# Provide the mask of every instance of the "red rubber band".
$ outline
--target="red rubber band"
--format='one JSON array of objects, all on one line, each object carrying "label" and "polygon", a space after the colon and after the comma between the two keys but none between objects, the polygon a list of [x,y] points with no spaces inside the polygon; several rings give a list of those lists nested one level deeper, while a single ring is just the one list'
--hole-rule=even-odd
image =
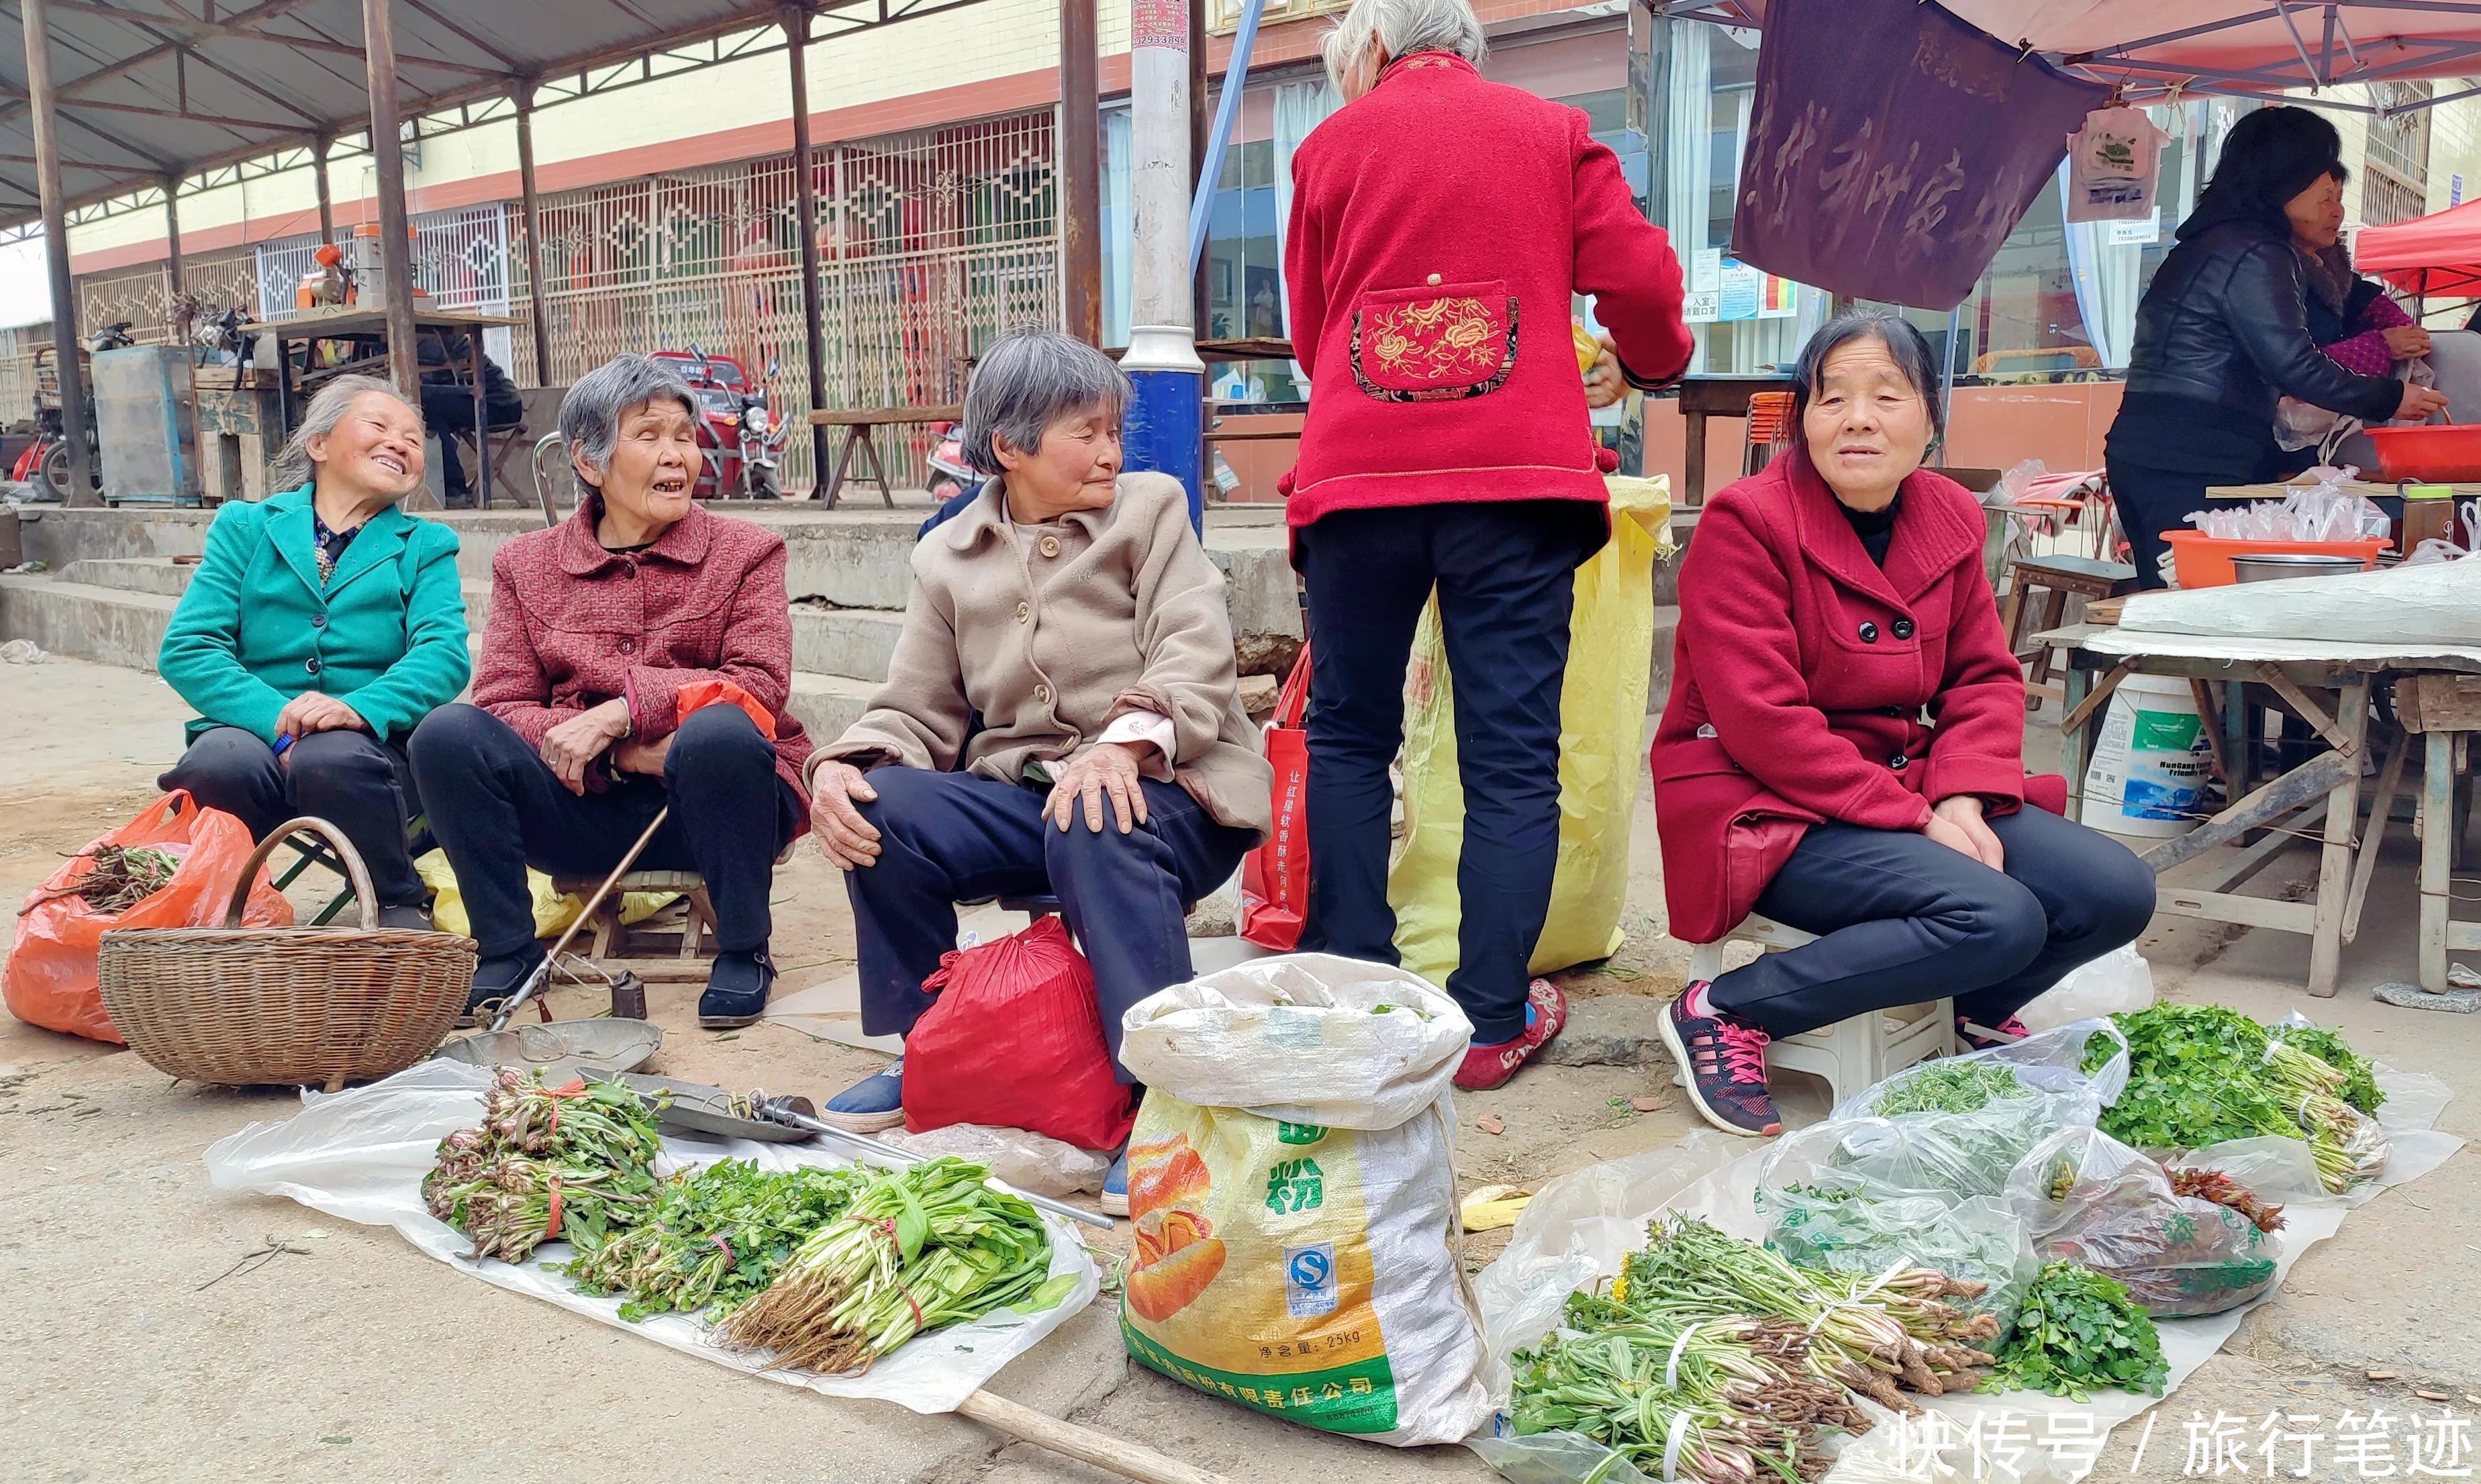
[{"label": "red rubber band", "polygon": [[550,1177],[549,1189],[547,1226],[543,1240],[550,1241],[558,1238],[562,1228],[563,1201],[559,1176]]}]

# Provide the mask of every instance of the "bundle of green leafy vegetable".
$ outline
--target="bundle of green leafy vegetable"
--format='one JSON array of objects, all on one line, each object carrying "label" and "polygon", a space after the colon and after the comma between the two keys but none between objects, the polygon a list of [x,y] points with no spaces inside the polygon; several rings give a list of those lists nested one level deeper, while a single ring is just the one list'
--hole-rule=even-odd
[{"label": "bundle of green leafy vegetable", "polygon": [[2027,1090],[2010,1066],[1997,1061],[1966,1058],[1947,1058],[1932,1061],[1893,1082],[1870,1106],[1876,1116],[1891,1117],[1919,1112],[1970,1112],[1981,1109],[1995,1100],[2024,1096]]},{"label": "bundle of green leafy vegetable", "polygon": [[1762,1183],[1755,1195],[1756,1210],[1768,1222],[1763,1245],[1799,1267],[1873,1278],[1896,1263],[1928,1268],[1984,1289],[1978,1296],[1954,1300],[1968,1314],[1991,1314],[2005,1323],[2032,1263],[2024,1250],[2021,1225],[2002,1208],[1986,1198],[1957,1202],[1935,1192],[1891,1191],[1856,1182],[1820,1181],[1770,1188]]},{"label": "bundle of green leafy vegetable", "polygon": [[1980,1391],[2033,1390],[2084,1401],[2094,1390],[2121,1389],[2161,1395],[2170,1373],[2154,1322],[2118,1281],[2070,1262],[2045,1263],[2020,1305],[2014,1336],[1999,1351],[1997,1367],[1981,1384]]},{"label": "bundle of green leafy vegetable", "polygon": [[2313,1026],[2285,1024],[2269,1028],[2269,1034],[2285,1044],[2318,1058],[2343,1075],[2343,1081],[2335,1096],[2361,1113],[2374,1115],[2385,1101],[2385,1094],[2376,1084],[2372,1060],[2351,1050],[2337,1031]]},{"label": "bundle of green leafy vegetable", "polygon": [[764,1171],[751,1161],[724,1159],[664,1181],[642,1220],[598,1243],[578,1242],[578,1255],[565,1270],[590,1292],[625,1295],[618,1315],[633,1322],[666,1312],[700,1313],[719,1319],[766,1289],[794,1251],[821,1227],[843,1213],[869,1177],[859,1169],[802,1166],[784,1171]]},{"label": "bundle of green leafy vegetable", "polygon": [[992,1188],[984,1166],[951,1157],[942,1157],[876,1176],[859,1190],[844,1212],[814,1232],[779,1268],[771,1285],[726,1318],[717,1333],[730,1346],[773,1352],[775,1365],[828,1373],[857,1372],[914,1336],[1005,1309],[1031,1314],[1059,1303],[1076,1285],[1073,1273],[1050,1278],[1051,1239],[1034,1208],[1020,1195]]},{"label": "bundle of green leafy vegetable", "polygon": [[2014,1066],[1986,1056],[1930,1060],[1893,1076],[1870,1091],[1866,1112],[1895,1124],[1895,1138],[1847,1138],[1826,1163],[1888,1186],[1942,1193],[1955,1199],[1999,1195],[2016,1162],[2067,1121],[2090,1116],[2090,1106],[2077,1110],[2075,1098],[2026,1082]]},{"label": "bundle of green leafy vegetable", "polygon": [[438,1146],[436,1162],[422,1185],[428,1210],[474,1240],[472,1257],[522,1262],[543,1241],[564,1238],[591,1248],[631,1224],[652,1204],[656,1185],[651,1164],[660,1147],[655,1107],[619,1082],[576,1080],[547,1088],[540,1074],[502,1067],[486,1096],[483,1124],[449,1134]]}]

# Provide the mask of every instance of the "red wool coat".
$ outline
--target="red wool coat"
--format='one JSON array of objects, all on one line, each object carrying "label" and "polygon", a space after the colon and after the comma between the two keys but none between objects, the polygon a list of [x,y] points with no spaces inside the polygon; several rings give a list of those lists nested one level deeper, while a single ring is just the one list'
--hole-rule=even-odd
[{"label": "red wool coat", "polygon": [[1296,150],[1285,262],[1293,351],[1315,385],[1289,490],[1288,522],[1297,529],[1337,508],[1551,497],[1605,503],[1570,328],[1572,292],[1597,296],[1596,317],[1612,334],[1629,374],[1646,386],[1670,382],[1687,367],[1693,344],[1682,318],[1683,275],[1665,236],[1637,211],[1610,149],[1591,140],[1583,113],[1481,78],[1469,62],[1445,53],[1418,53],[1393,62],[1374,88],[1318,125]]},{"label": "red wool coat", "polygon": [[[655,742],[676,730],[678,690],[695,681],[720,679],[735,683],[775,716],[776,772],[803,797],[801,766],[813,747],[799,721],[787,711],[792,664],[784,538],[765,527],[694,508],[641,553],[624,554],[605,550],[595,538],[595,502],[586,502],[566,523],[511,539],[494,554],[492,598],[472,700],[536,745],[553,726],[610,699],[627,697],[634,739]],[[596,770],[588,769],[588,788],[601,788]]]},{"label": "red wool coat", "polygon": [[2021,762],[2025,692],[2020,668],[2009,651],[1981,558],[1987,525],[1975,498],[1953,481],[1925,469],[1906,479],[1884,571],[1871,560],[1823,481],[1797,448],[1758,475],[1734,482],[1706,505],[1683,562],[1672,692],[1653,741],[1651,763],[1672,934],[1693,943],[1718,940],[1744,917],[1810,824],[1830,820],[1887,830],[1920,830],[1936,801],[1957,794],[1980,794],[1997,814],[2013,811],[2030,796],[2054,810],[2065,801],[2058,778],[2027,780]]}]

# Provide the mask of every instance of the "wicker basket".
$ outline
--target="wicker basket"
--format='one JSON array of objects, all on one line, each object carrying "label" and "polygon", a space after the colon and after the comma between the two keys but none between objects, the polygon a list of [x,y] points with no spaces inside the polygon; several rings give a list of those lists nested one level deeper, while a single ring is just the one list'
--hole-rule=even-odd
[{"label": "wicker basket", "polygon": [[[99,962],[101,997],[115,1026],[144,1062],[175,1078],[221,1084],[341,1085],[398,1072],[434,1050],[465,1003],[476,966],[476,945],[469,939],[449,933],[378,927],[374,891],[364,863],[338,828],[319,819],[289,820],[261,842],[241,872],[221,927],[119,929],[102,934]],[[249,885],[273,849],[290,836],[305,831],[322,837],[345,864],[360,907],[359,927],[239,926]]]}]

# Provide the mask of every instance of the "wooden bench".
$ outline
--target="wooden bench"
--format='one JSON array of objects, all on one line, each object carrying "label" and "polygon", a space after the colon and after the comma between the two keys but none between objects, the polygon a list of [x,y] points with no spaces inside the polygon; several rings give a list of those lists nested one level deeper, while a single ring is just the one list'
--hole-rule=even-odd
[{"label": "wooden bench", "polygon": [[870,477],[878,484],[886,508],[896,508],[884,464],[872,440],[873,431],[880,426],[908,426],[961,422],[963,408],[958,404],[916,408],[894,407],[811,410],[807,418],[813,426],[846,428],[845,442],[833,458],[823,488],[822,503],[825,508],[835,508],[843,483],[851,471],[856,457],[866,457],[871,465]]},{"label": "wooden bench", "polygon": [[2034,710],[2043,696],[2064,700],[2064,691],[2048,684],[2053,661],[2051,647],[2034,640],[2029,649],[2027,636],[2062,628],[2068,597],[2073,593],[2090,602],[2130,594],[2138,589],[2137,569],[2127,564],[2067,555],[2018,557],[2012,563],[2013,576],[2003,616],[2009,647],[2019,662],[2031,662],[2026,683],[2026,710]]}]

